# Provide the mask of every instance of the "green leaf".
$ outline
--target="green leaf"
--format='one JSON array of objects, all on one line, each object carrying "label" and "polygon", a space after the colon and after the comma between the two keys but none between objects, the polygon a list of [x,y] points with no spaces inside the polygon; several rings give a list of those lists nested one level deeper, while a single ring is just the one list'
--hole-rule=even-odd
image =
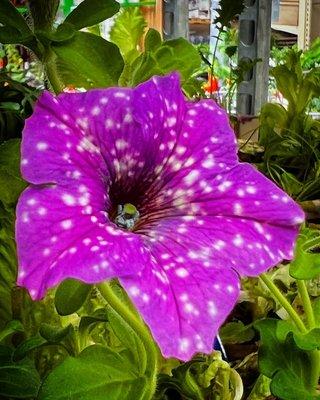
[{"label": "green leaf", "polygon": [[144,43],[146,52],[150,51],[150,52],[154,51],[162,45],[162,41],[160,33],[157,30],[150,28],[147,33],[145,37],[145,41]]},{"label": "green leaf", "polygon": [[72,279],[67,279],[61,283],[58,287],[56,291],[54,300],[57,311],[60,315],[64,316],[72,314],[79,310],[86,300],[91,290],[91,286],[79,281]]},{"label": "green leaf", "polygon": [[6,27],[0,27],[0,42],[3,44],[16,44],[18,43],[23,44],[28,42],[34,38],[34,37],[31,33],[29,34],[22,34],[17,28],[9,26],[4,26]]},{"label": "green leaf", "polygon": [[133,50],[136,50],[136,55],[138,56],[137,48],[141,39],[147,24],[145,20],[139,7],[129,7],[121,11],[117,17],[113,26],[110,33],[110,37],[111,41],[117,45],[125,59],[128,53]]},{"label": "green leaf", "polygon": [[108,400],[137,400],[141,399],[145,389],[146,379],[140,376],[133,370],[129,360],[110,349],[97,345],[86,348],[77,358],[69,357],[50,373],[44,382],[39,393],[38,400],[105,400],[107,395]]},{"label": "green leaf", "polygon": [[0,329],[4,326],[6,322],[12,320],[11,291],[15,284],[16,274],[16,257],[14,237],[14,209],[5,207],[0,200]]},{"label": "green leaf", "polygon": [[19,345],[15,350],[13,353],[13,360],[15,361],[23,359],[29,352],[44,345],[47,341],[45,339],[38,335],[27,339],[21,343]]},{"label": "green leaf", "polygon": [[161,46],[157,48],[155,52],[146,52],[136,59],[132,65],[132,75],[129,81],[129,84],[134,86],[145,81],[156,74],[165,75],[170,72],[177,71],[180,73],[182,80],[182,84],[188,81],[193,72],[201,65],[201,58],[196,48],[186,40],[182,38],[163,42]]},{"label": "green leaf", "polygon": [[118,12],[120,7],[118,2],[114,0],[84,0],[68,15],[63,24],[66,23],[72,24],[75,28],[79,30],[85,27],[89,27],[97,24],[111,17]]},{"label": "green leaf", "polygon": [[11,296],[11,292],[15,284],[16,274],[16,254],[14,236],[15,206],[18,198],[22,190],[26,187],[26,183],[20,178],[20,140],[10,140],[0,145],[0,328],[12,318]]},{"label": "green leaf", "polygon": [[260,374],[253,387],[247,400],[264,400],[270,397],[271,393],[270,392],[270,379],[264,375]]},{"label": "green leaf", "polygon": [[50,343],[57,343],[61,342],[64,338],[70,334],[73,329],[72,325],[70,324],[67,326],[62,328],[49,325],[50,324],[43,323],[39,329],[39,333],[42,337],[43,338]]},{"label": "green leaf", "polygon": [[288,321],[281,320],[277,321],[276,334],[277,339],[281,342],[285,341],[289,333],[292,333],[292,336],[296,344],[300,349],[305,350],[312,350],[316,349],[320,347],[320,329],[318,328],[313,329],[305,334],[301,333],[297,327]]},{"label": "green leaf", "polygon": [[129,71],[123,70],[128,73],[127,78],[125,85],[134,86],[147,80],[152,76],[161,73],[157,65],[156,59],[152,53],[143,53],[136,59],[134,61]]},{"label": "green leaf", "polygon": [[214,21],[215,24],[221,23],[221,26],[220,30],[222,31],[222,28],[230,26],[230,22],[244,10],[245,4],[245,0],[220,0],[219,5],[219,9],[217,9],[218,15],[218,16]]},{"label": "green leaf", "polygon": [[8,172],[5,167],[0,167],[0,201],[6,204],[12,204],[16,202],[18,197],[22,191],[27,185],[21,178],[18,178]]},{"label": "green leaf", "polygon": [[173,398],[181,398],[191,400],[205,400],[205,390],[201,386],[197,378],[197,373],[201,372],[208,366],[204,357],[195,357],[190,361],[182,364],[172,370],[170,375],[164,374],[160,374],[158,380],[156,400],[165,398],[167,391],[173,392]]},{"label": "green leaf", "polygon": [[182,364],[171,370],[170,374],[159,374],[158,380],[157,391],[155,396],[155,400],[172,399],[201,400],[212,399],[238,399],[242,398],[243,392],[243,386],[239,374],[226,362],[222,360],[219,352],[214,352],[209,356],[197,356],[188,362]]},{"label": "green leaf", "polygon": [[231,45],[233,46],[228,46],[225,48],[225,52],[229,58],[232,58],[236,53],[238,49],[238,46],[236,45]]},{"label": "green leaf", "polygon": [[20,321],[16,320],[11,320],[13,321],[8,322],[4,329],[0,332],[0,342],[2,341],[13,334],[17,332],[23,332],[24,330],[24,328]]},{"label": "green leaf", "polygon": [[5,167],[6,170],[15,176],[20,177],[20,149],[21,139],[12,139],[7,141],[0,145],[0,166]]},{"label": "green leaf", "polygon": [[20,171],[20,140],[12,139],[0,145],[0,201],[6,204],[15,204],[20,194],[27,185],[25,181],[21,178]]},{"label": "green leaf", "polygon": [[16,364],[12,362],[5,363],[1,363],[0,368],[0,396],[7,396],[11,398],[27,399],[36,397],[40,386],[40,379],[38,373],[33,364],[30,360],[24,360]]},{"label": "green leaf", "polygon": [[201,63],[201,58],[197,49],[188,41],[182,38],[178,38],[180,39],[175,39],[164,42],[162,47],[168,47],[172,50],[172,55],[169,59],[165,58],[168,53],[165,52],[161,54],[161,47],[155,52],[155,56],[157,59],[157,64],[164,74],[174,71],[179,71],[181,75],[183,80],[187,80],[190,76],[196,69],[200,67]]},{"label": "green leaf", "polygon": [[6,29],[7,28],[13,28],[21,33],[21,37],[26,36],[33,35],[33,34],[29,27],[24,19],[16,9],[14,5],[8,0],[0,0],[0,23],[4,25]]},{"label": "green leaf", "polygon": [[2,345],[0,343],[0,366],[3,365],[10,363],[11,363],[12,359],[12,354],[13,350],[11,347]]},{"label": "green leaf", "polygon": [[320,347],[320,328],[314,328],[306,334],[299,334],[295,333],[293,336],[295,342],[298,347],[303,350],[310,350],[319,349]]},{"label": "green leaf", "polygon": [[84,338],[90,330],[94,328],[95,325],[100,323],[104,323],[108,321],[107,317],[107,313],[105,309],[106,308],[102,308],[95,310],[95,311],[92,315],[86,316],[82,316],[79,325],[79,332]]},{"label": "green leaf", "polygon": [[221,338],[224,344],[225,343],[231,343],[231,344],[248,342],[248,341],[252,340],[255,334],[255,333],[251,326],[246,326],[240,321],[236,322],[232,322],[228,323],[221,328],[219,332]]},{"label": "green leaf", "polygon": [[289,333],[284,341],[279,341],[277,334],[277,328],[278,320],[272,319],[266,319],[254,323],[260,333],[262,343],[258,353],[259,361],[259,369],[261,373],[272,379],[271,386],[270,385],[272,394],[279,397],[284,400],[312,400],[316,398],[313,394],[314,389],[311,385],[310,381],[311,367],[311,363],[309,357],[309,353],[298,348],[293,339],[293,335]]},{"label": "green leaf", "polygon": [[61,42],[72,39],[76,32],[76,31],[75,27],[71,24],[67,23],[62,23],[64,24],[59,25],[56,30],[55,32],[47,32],[45,33],[47,38],[55,42]]},{"label": "green leaf", "polygon": [[71,40],[66,42],[52,44],[52,49],[57,57],[56,61],[59,77],[65,85],[73,85],[80,88],[82,87],[87,89],[101,87],[106,87],[116,85],[123,69],[124,63],[117,46],[96,35],[84,32],[77,32]]},{"label": "green leaf", "polygon": [[297,99],[297,91],[299,82],[296,74],[285,65],[280,65],[273,68],[270,73],[276,80],[277,88],[287,100],[291,103],[295,103]]},{"label": "green leaf", "polygon": [[320,231],[314,229],[308,228],[304,228],[300,233],[298,238],[296,247],[295,252],[295,256],[294,260],[290,263],[290,275],[295,278],[304,280],[311,279],[315,277],[320,274],[320,254],[314,251],[319,250],[320,246]]}]

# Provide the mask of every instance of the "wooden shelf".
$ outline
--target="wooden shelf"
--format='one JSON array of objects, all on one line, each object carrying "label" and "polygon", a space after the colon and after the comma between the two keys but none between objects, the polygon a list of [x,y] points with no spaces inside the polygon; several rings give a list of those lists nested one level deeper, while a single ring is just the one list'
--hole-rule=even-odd
[{"label": "wooden shelf", "polygon": [[189,24],[200,25],[210,25],[210,20],[208,19],[195,18],[191,18],[190,20],[189,18]]}]

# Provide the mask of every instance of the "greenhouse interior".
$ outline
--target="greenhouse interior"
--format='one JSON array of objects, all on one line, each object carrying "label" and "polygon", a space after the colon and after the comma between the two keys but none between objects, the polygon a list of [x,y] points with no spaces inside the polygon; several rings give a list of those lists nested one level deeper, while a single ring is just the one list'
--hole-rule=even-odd
[{"label": "greenhouse interior", "polygon": [[0,0],[0,400],[320,400],[320,0]]}]

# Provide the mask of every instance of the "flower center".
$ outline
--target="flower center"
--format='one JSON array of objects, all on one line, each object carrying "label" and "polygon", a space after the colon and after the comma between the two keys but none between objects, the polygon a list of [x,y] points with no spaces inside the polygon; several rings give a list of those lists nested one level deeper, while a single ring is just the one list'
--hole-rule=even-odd
[{"label": "flower center", "polygon": [[118,205],[117,209],[117,213],[114,221],[116,225],[120,227],[128,230],[132,230],[133,229],[135,224],[138,220],[140,216],[139,212],[133,204],[129,203],[125,203],[124,205]]}]

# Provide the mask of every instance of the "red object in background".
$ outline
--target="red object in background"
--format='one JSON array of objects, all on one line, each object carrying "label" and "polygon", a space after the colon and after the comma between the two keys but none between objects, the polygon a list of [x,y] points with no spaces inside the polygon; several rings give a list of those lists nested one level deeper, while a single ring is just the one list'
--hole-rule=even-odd
[{"label": "red object in background", "polygon": [[7,58],[5,55],[4,57],[0,58],[0,70],[6,67],[6,66],[8,62]]},{"label": "red object in background", "polygon": [[207,92],[211,94],[215,92],[219,91],[219,83],[218,78],[209,74],[208,81],[208,82],[203,85],[203,89]]}]

